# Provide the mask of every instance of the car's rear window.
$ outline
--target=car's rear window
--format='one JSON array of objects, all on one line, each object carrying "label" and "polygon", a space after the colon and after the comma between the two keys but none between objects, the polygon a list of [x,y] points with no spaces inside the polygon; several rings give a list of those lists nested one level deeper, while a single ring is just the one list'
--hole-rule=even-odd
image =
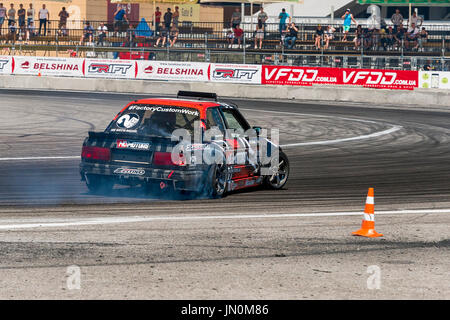
[{"label": "car's rear window", "polygon": [[188,130],[193,134],[194,128],[194,122],[200,119],[200,115],[199,111],[193,108],[159,105],[136,104],[130,106],[116,117],[110,124],[105,132],[120,132],[135,133],[141,135],[157,136],[166,137],[171,137],[173,131],[180,128]]}]

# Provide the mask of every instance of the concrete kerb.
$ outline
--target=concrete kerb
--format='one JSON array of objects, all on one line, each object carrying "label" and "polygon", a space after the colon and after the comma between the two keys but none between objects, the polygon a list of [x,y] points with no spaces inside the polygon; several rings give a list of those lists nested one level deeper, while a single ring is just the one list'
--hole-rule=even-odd
[{"label": "concrete kerb", "polygon": [[171,82],[140,80],[88,78],[20,76],[2,75],[0,79],[0,87],[12,89],[36,89],[74,91],[112,92],[123,93],[152,94],[172,95],[176,94],[178,90],[207,91],[215,92],[220,96],[226,98],[273,99],[306,100],[366,103],[371,103],[406,106],[410,104],[428,106],[450,107],[450,90],[418,89],[411,91],[375,89],[356,87],[332,86],[318,86],[308,87],[238,84],[187,82]]}]

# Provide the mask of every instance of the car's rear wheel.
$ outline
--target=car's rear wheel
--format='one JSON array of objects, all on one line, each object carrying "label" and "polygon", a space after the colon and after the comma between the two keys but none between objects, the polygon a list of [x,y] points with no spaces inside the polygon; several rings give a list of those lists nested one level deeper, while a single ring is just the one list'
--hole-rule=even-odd
[{"label": "car's rear wheel", "polygon": [[279,152],[278,161],[275,161],[275,164],[271,168],[272,174],[265,177],[264,182],[265,186],[271,189],[279,189],[283,188],[286,183],[288,179],[289,173],[289,161],[287,156],[280,150]]},{"label": "car's rear wheel", "polygon": [[86,175],[86,184],[91,193],[105,193],[109,192],[113,189],[114,183],[113,179],[112,178],[98,175],[88,175],[90,174]]},{"label": "car's rear wheel", "polygon": [[227,176],[228,172],[226,164],[216,164],[210,168],[207,181],[206,180],[206,185],[207,195],[212,198],[220,198],[224,196],[227,190]]}]

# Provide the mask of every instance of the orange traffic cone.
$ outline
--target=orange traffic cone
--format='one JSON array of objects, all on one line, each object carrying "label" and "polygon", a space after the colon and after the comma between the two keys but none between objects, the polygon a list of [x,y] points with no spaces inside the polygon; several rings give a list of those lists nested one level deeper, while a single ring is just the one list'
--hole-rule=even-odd
[{"label": "orange traffic cone", "polygon": [[375,231],[374,210],[374,189],[369,187],[364,213],[364,217],[361,228],[357,231],[351,233],[354,235],[369,237],[379,237],[383,235]]}]

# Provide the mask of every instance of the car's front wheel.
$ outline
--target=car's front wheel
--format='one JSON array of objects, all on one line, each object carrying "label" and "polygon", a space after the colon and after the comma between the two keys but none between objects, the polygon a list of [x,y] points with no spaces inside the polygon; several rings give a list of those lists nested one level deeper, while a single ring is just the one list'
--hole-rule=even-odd
[{"label": "car's front wheel", "polygon": [[288,179],[289,173],[289,161],[287,156],[280,150],[279,152],[278,161],[274,161],[271,168],[271,174],[266,176],[264,180],[265,186],[271,189],[279,189],[283,188],[286,183]]}]

